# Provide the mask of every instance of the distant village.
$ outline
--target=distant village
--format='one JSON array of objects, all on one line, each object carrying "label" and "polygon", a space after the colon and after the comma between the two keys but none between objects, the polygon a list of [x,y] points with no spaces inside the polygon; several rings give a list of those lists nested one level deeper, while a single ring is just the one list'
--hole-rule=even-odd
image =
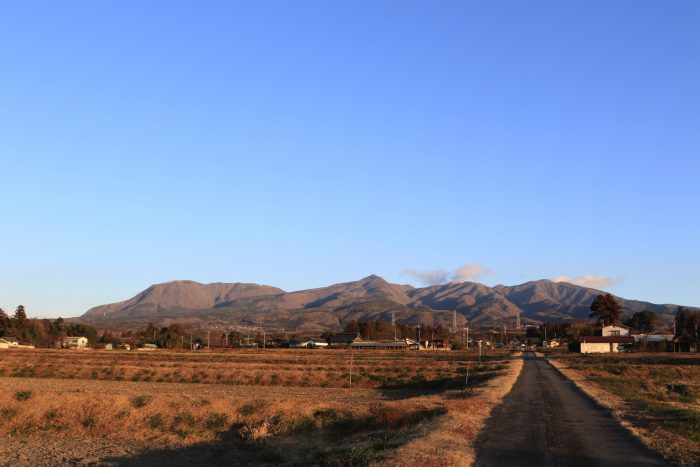
[{"label": "distant village", "polygon": [[586,354],[643,351],[668,352],[697,352],[700,339],[700,313],[680,307],[675,318],[672,331],[657,330],[658,322],[653,312],[647,311],[636,313],[622,322],[622,311],[612,295],[599,295],[591,306],[591,318],[598,318],[595,322],[582,320],[570,322],[520,326],[519,319],[514,325],[436,326],[420,324],[412,325],[383,320],[352,321],[346,324],[342,332],[327,331],[319,334],[249,326],[227,326],[220,323],[213,323],[205,329],[191,330],[178,323],[161,328],[151,324],[139,331],[125,331],[99,330],[94,326],[77,323],[67,323],[60,318],[55,320],[27,318],[24,307],[19,305],[12,316],[0,309],[0,349],[25,348],[86,349],[152,351],[163,349],[197,350],[233,348],[264,349],[284,348],[295,349],[352,349],[368,351],[397,350],[417,351],[421,350],[450,351],[485,349],[502,349],[519,350],[535,348],[575,352]]}]

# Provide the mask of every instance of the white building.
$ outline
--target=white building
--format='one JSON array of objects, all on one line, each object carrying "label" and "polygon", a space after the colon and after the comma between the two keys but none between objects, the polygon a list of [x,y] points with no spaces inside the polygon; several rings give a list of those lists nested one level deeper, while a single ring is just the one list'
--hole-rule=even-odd
[{"label": "white building", "polygon": [[12,337],[3,337],[1,338],[0,339],[0,349],[5,349],[13,347],[18,347],[19,343],[17,339]]},{"label": "white building", "polygon": [[308,338],[310,339],[294,340],[290,341],[290,348],[305,348],[309,349],[322,348],[328,348],[329,346],[328,342],[324,339],[320,338]]},{"label": "white building", "polygon": [[630,328],[625,326],[619,325],[610,325],[602,327],[602,336],[605,337],[630,336]]},{"label": "white building", "polygon": [[81,336],[70,336],[63,339],[63,347],[68,348],[86,348],[88,344],[88,338]]},{"label": "white building", "polygon": [[590,353],[615,353],[630,350],[636,340],[632,336],[626,335],[628,336],[579,336],[578,340],[580,345],[580,352],[585,354]]},{"label": "white building", "polygon": [[158,350],[158,346],[156,344],[146,343],[144,345],[136,350],[141,351],[153,351]]}]

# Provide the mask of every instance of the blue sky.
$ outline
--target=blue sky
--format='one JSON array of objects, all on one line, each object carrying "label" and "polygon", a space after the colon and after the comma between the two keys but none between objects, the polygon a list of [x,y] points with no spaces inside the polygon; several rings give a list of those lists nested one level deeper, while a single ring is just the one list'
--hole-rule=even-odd
[{"label": "blue sky", "polygon": [[12,311],[20,302],[35,316],[76,316],[95,305],[126,299],[153,283],[176,279],[266,283],[293,290],[358,279],[374,272],[392,281],[415,284],[453,278],[452,271],[471,263],[462,278],[508,284],[564,276],[583,282],[592,281],[623,297],[700,306],[700,187],[700,53],[699,2],[630,1],[338,2],[135,2],[4,2],[0,8],[0,144],[0,307]]}]

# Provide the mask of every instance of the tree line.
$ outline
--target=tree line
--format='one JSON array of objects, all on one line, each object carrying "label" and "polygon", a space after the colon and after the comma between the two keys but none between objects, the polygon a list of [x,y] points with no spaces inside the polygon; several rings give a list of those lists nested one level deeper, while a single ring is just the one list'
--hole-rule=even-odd
[{"label": "tree line", "polygon": [[98,332],[94,326],[77,323],[65,323],[62,318],[52,320],[48,319],[28,318],[24,306],[20,304],[13,314],[9,315],[0,308],[0,337],[12,337],[23,343],[33,345],[37,347],[61,347],[65,338],[71,336],[83,336],[88,338],[89,343],[93,344],[98,341]]},{"label": "tree line", "polygon": [[395,335],[399,339],[407,338],[416,339],[420,336],[421,340],[429,339],[444,338],[450,335],[449,328],[441,324],[435,326],[423,324],[415,325],[410,325],[402,323],[396,323],[395,327],[388,321],[380,318],[375,320],[353,320],[347,323],[344,328],[344,332],[350,332],[359,333],[364,340],[374,340],[393,339]]}]

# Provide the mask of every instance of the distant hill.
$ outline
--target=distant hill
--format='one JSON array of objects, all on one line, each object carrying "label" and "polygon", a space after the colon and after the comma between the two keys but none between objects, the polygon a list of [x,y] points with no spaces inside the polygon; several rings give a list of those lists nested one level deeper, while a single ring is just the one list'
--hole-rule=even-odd
[{"label": "distant hill", "polygon": [[[596,295],[604,292],[567,283],[539,280],[513,286],[498,285],[494,287],[472,282],[457,282],[420,288],[390,283],[378,276],[373,275],[360,280],[313,289],[290,292],[271,286],[241,283],[224,283],[202,284],[192,281],[175,281],[154,285],[126,301],[96,307],[87,311],[79,320],[105,326],[118,327],[132,326],[150,322],[166,324],[175,320],[198,324],[214,321],[223,321],[245,325],[263,325],[279,328],[316,331],[328,329],[340,329],[347,321],[382,318],[390,320],[393,312],[399,321],[411,324],[423,323],[451,325],[455,309],[459,326],[466,324],[512,323],[520,313],[522,323],[556,322],[588,318],[590,306]],[[662,319],[671,320],[677,309],[678,305],[660,305],[617,297],[626,315],[647,309],[656,312]]]},{"label": "distant hill", "polygon": [[98,306],[88,310],[82,317],[86,319],[98,319],[102,318],[119,319],[126,317],[156,316],[164,310],[177,311],[206,309],[211,308],[219,304],[254,296],[259,297],[270,295],[284,294],[284,290],[274,287],[256,284],[238,283],[221,283],[203,284],[193,281],[182,280],[153,285],[130,299],[122,302]]}]

